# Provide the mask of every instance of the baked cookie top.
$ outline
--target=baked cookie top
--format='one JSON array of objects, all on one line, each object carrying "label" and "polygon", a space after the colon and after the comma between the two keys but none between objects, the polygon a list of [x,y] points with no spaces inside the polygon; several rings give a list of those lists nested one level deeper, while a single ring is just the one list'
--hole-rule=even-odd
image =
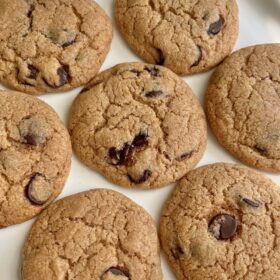
[{"label": "baked cookie top", "polygon": [[25,92],[33,94],[39,94],[47,92],[65,91],[87,83],[99,70],[109,49],[112,38],[112,25],[108,17],[95,1],[87,0],[1,0],[0,5],[0,81],[10,87]]},{"label": "baked cookie top", "polygon": [[199,1],[141,0],[115,0],[115,14],[116,20],[122,34],[130,47],[147,62],[166,66],[178,74],[182,75],[187,74],[191,74],[205,71],[213,67],[222,61],[225,57],[231,53],[237,39],[239,31],[239,27],[238,8],[235,0],[203,0]]},{"label": "baked cookie top", "polygon": [[262,280],[275,280],[279,278],[280,265],[279,261],[280,251],[280,189],[268,178],[250,169],[238,165],[226,164],[214,164],[199,168],[190,172],[179,182],[171,196],[168,200],[162,212],[160,231],[161,243],[168,260],[176,275],[178,280],[200,280],[204,279],[229,280],[247,280],[251,279]]},{"label": "baked cookie top", "polygon": [[45,103],[35,98],[21,93],[15,92],[0,91],[0,198],[0,228],[25,221],[35,216],[51,203],[61,192],[69,172],[71,159],[71,145],[68,133],[56,113]]},{"label": "baked cookie top", "polygon": [[129,63],[118,65],[100,74],[92,81],[90,86],[81,92],[77,97],[72,106],[69,123],[69,129],[73,146],[80,159],[90,167],[99,171],[114,183],[131,188],[154,188],[163,186],[175,181],[196,165],[204,153],[207,139],[206,123],[204,113],[196,97],[188,85],[172,72],[166,68],[142,63]]},{"label": "baked cookie top", "polygon": [[280,44],[269,44],[249,47],[239,50],[226,59],[218,68],[213,75],[207,90],[205,105],[208,119],[214,133],[221,144],[235,156],[243,162],[268,171],[273,171],[280,172]]},{"label": "baked cookie top", "polygon": [[25,243],[23,254],[22,276],[23,280],[78,279],[90,280],[94,279],[107,280],[163,280],[160,264],[159,247],[156,227],[154,221],[144,209],[123,195],[114,191],[101,189],[97,189],[78,194],[59,200],[42,213],[32,228]]}]

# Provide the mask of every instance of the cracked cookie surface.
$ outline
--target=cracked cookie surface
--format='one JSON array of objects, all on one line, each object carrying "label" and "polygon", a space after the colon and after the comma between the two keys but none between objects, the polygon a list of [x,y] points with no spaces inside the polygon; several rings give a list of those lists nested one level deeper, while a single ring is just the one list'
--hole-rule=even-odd
[{"label": "cracked cookie surface", "polygon": [[275,280],[279,279],[280,263],[279,265],[280,251],[280,189],[268,178],[259,173],[241,165],[225,164],[213,164],[191,171],[179,182],[171,196],[166,203],[162,213],[160,225],[160,237],[162,246],[170,265],[175,273],[178,280],[203,280],[207,279],[224,280]]},{"label": "cracked cookie surface", "polygon": [[9,91],[0,91],[0,198],[0,227],[3,227],[23,222],[33,217],[38,214],[52,202],[61,192],[69,173],[71,160],[71,145],[69,135],[56,113],[45,103],[35,98],[18,92]]},{"label": "cracked cookie surface", "polygon": [[141,207],[123,195],[114,191],[102,189],[96,189],[59,200],[42,213],[33,226],[25,243],[23,254],[22,276],[24,280],[75,279],[89,280],[93,279],[108,280],[163,280],[160,263],[159,248],[156,226],[150,215]]},{"label": "cracked cookie surface", "polygon": [[215,66],[231,53],[237,39],[239,29],[238,8],[235,0],[173,0],[115,0],[115,14],[116,20],[122,34],[129,45],[133,50],[149,63],[159,64],[169,68],[180,75],[197,73],[205,71]]},{"label": "cracked cookie surface", "polygon": [[112,26],[109,18],[101,8],[94,1],[88,0],[0,0],[0,81],[11,88],[32,94],[37,94],[70,90],[75,87],[85,84],[97,74],[109,50],[112,38]]},{"label": "cracked cookie surface", "polygon": [[127,187],[149,189],[163,186],[175,181],[196,165],[204,153],[207,139],[206,125],[204,113],[196,97],[188,85],[172,72],[166,68],[142,63],[129,63],[118,65],[100,74],[92,81],[90,86],[81,92],[77,97],[72,106],[69,123],[69,130],[74,149],[81,160],[90,167],[99,171],[114,183]]},{"label": "cracked cookie surface", "polygon": [[226,149],[243,162],[256,167],[269,171],[280,172],[280,44],[270,44],[266,45],[259,45],[245,48],[236,52],[229,57],[221,64],[213,75],[207,90],[205,103],[207,116],[214,133],[219,141]]}]

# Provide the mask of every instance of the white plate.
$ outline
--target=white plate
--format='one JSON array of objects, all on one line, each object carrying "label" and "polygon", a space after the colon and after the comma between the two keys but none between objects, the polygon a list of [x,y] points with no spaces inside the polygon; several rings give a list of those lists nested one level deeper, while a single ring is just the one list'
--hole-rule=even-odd
[{"label": "white plate", "polygon": [[[280,42],[280,0],[238,0],[240,12],[240,34],[236,49],[250,45],[263,43],[276,42]],[[65,196],[97,187],[111,188],[120,192],[126,195],[142,206],[159,222],[160,211],[164,202],[172,190],[174,186],[169,186],[156,190],[147,191],[135,190],[129,190],[112,184],[95,172],[92,171],[79,162],[75,156],[73,156],[71,174],[60,198]],[[16,280],[20,279],[19,272],[21,257],[21,249],[28,232],[33,222],[33,220],[21,224],[0,230],[0,280]],[[114,24],[114,38],[111,50],[102,68],[106,69],[118,63],[140,60],[137,56],[133,54],[121,38],[116,26]],[[79,91],[79,89],[67,93],[46,95],[40,98],[52,105],[66,124],[68,111],[72,102]],[[217,143],[209,130],[208,148],[199,166],[219,161],[230,162],[238,162]],[[202,102],[205,88],[209,79],[211,72],[206,73],[184,78],[189,84]],[[113,0],[96,0],[112,18],[113,16]],[[162,266],[165,280],[176,280],[163,257],[162,260]],[[280,179],[278,175],[266,174],[279,184],[280,184]]]}]

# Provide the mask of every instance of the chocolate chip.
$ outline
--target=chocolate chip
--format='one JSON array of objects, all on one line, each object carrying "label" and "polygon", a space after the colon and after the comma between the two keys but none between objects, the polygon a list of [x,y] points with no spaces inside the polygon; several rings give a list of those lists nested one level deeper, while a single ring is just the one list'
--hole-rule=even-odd
[{"label": "chocolate chip", "polygon": [[38,146],[44,144],[50,137],[50,128],[48,124],[41,119],[40,119],[35,115],[33,116],[28,116],[22,119],[20,123],[19,124],[19,133],[21,137],[21,142],[25,144],[33,145],[34,146]]},{"label": "chocolate chip", "polygon": [[193,67],[198,66],[202,58],[202,51],[201,47],[197,45],[197,57],[196,61],[190,66]]},{"label": "chocolate chip", "polygon": [[134,152],[133,150],[133,146],[127,143],[125,143],[122,149],[118,150],[117,148],[113,147],[109,149],[108,153],[110,160],[110,164],[117,165],[131,166],[134,162],[133,156]]},{"label": "chocolate chip", "polygon": [[268,150],[264,147],[260,145],[256,144],[258,145],[256,145],[253,147],[255,151],[256,151],[260,154],[264,156],[266,156],[268,154]]},{"label": "chocolate chip", "polygon": [[58,87],[60,87],[68,83],[70,78],[69,73],[69,66],[65,65],[63,65],[57,69],[57,74],[58,74],[60,79],[60,83]]},{"label": "chocolate chip", "polygon": [[176,259],[179,259],[181,255],[185,254],[184,253],[181,247],[177,244],[176,247],[172,248],[171,251],[172,256]]},{"label": "chocolate chip", "polygon": [[27,78],[32,79],[36,79],[38,75],[39,72],[37,68],[30,64],[28,65],[29,73],[29,74]]},{"label": "chocolate chip", "polygon": [[165,60],[164,55],[161,49],[156,48],[157,53],[158,53],[156,61],[156,64],[160,65],[164,65]]},{"label": "chocolate chip", "polygon": [[237,232],[237,222],[234,216],[233,216],[226,214],[219,214],[212,219],[209,225],[209,232],[218,240],[226,240],[232,238]]},{"label": "chocolate chip", "polygon": [[187,152],[176,158],[176,160],[180,161],[184,161],[183,160],[191,158],[194,152],[195,151],[189,151],[191,152]]},{"label": "chocolate chip", "polygon": [[134,162],[133,157],[133,146],[127,143],[126,142],[123,148],[120,152],[120,159],[119,164],[122,165],[127,166],[131,166],[133,163]]},{"label": "chocolate chip", "polygon": [[132,146],[139,150],[139,149],[141,150],[147,146],[148,144],[148,138],[147,134],[141,133],[137,135],[136,135],[132,143]]},{"label": "chocolate chip", "polygon": [[124,276],[128,278],[129,278],[129,274],[127,270],[126,272],[126,269],[118,267],[110,267],[109,269],[105,271],[101,277],[102,280],[105,276],[106,275],[111,273],[113,275],[120,276]]},{"label": "chocolate chip", "polygon": [[224,19],[220,16],[219,20],[213,23],[211,23],[209,27],[207,32],[208,32],[209,35],[214,35],[218,34],[221,30],[223,26],[224,22]]},{"label": "chocolate chip", "polygon": [[26,195],[30,202],[36,205],[42,205],[46,203],[52,195],[53,191],[52,185],[47,181],[44,175],[39,173],[35,173],[31,178],[26,187],[25,192],[26,190]]},{"label": "chocolate chip", "polygon": [[70,78],[69,71],[69,66],[65,65],[63,65],[57,69],[57,74],[59,77],[59,84],[55,84],[51,83],[45,78],[43,78],[44,82],[50,87],[53,88],[57,88],[61,87],[69,82],[71,77]]},{"label": "chocolate chip", "polygon": [[149,98],[153,98],[158,97],[164,93],[160,90],[155,90],[145,93],[145,96]]},{"label": "chocolate chip", "polygon": [[117,165],[118,163],[119,165],[120,159],[120,151],[115,148],[116,147],[112,147],[110,148],[108,153],[111,160],[111,164]]},{"label": "chocolate chip", "polygon": [[151,76],[158,77],[160,72],[160,71],[156,66],[154,67],[146,67],[143,69],[150,73]]},{"label": "chocolate chip", "polygon": [[132,178],[132,176],[128,174],[128,177],[132,183],[139,184],[146,182],[151,176],[152,175],[152,171],[151,171],[147,169],[147,170],[144,171],[142,176],[140,178],[136,179]]},{"label": "chocolate chip", "polygon": [[251,199],[246,198],[242,198],[242,201],[246,204],[253,208],[258,208],[260,206],[260,202],[251,200]]}]

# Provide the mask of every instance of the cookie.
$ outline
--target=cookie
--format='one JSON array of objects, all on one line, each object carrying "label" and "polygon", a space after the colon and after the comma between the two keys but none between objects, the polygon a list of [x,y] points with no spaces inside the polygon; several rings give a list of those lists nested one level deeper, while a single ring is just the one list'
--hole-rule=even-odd
[{"label": "cookie", "polygon": [[176,75],[166,68],[142,63],[129,63],[118,65],[100,74],[92,81],[90,86],[86,88],[78,95],[72,106],[69,123],[69,131],[74,149],[81,160],[91,168],[97,170],[113,182],[125,187],[146,189],[160,187],[175,181],[196,165],[203,155],[206,145],[207,133],[204,113],[196,97],[187,84]]},{"label": "cookie", "polygon": [[182,75],[203,72],[215,66],[231,53],[237,39],[239,31],[239,27],[238,8],[235,0],[205,0],[199,1],[135,0],[115,0],[115,18],[121,32],[130,47],[147,62],[166,66],[178,74]]},{"label": "cookie", "polygon": [[248,168],[239,165],[225,164],[214,164],[199,168],[190,172],[180,181],[163,209],[160,226],[160,233],[161,243],[170,265],[175,273],[178,280],[204,280],[209,279],[226,280],[275,280],[279,279],[280,265],[279,261],[280,251],[280,189],[268,178]]},{"label": "cookie", "polygon": [[51,203],[61,192],[69,173],[71,158],[71,145],[69,135],[56,113],[48,105],[36,98],[18,92],[6,91],[0,91],[0,198],[0,228],[23,222],[33,217],[39,213]]},{"label": "cookie", "polygon": [[150,215],[141,207],[123,195],[112,190],[97,189],[73,195],[58,201],[52,205],[41,215],[33,226],[25,243],[23,254],[22,280],[74,279],[89,280],[93,279],[108,280],[147,280],[163,280],[160,263],[159,248],[156,226]]},{"label": "cookie", "polygon": [[0,0],[0,81],[10,87],[31,94],[39,94],[47,92],[57,92],[69,90],[85,84],[97,74],[109,50],[112,37],[112,27],[110,19],[95,1],[86,0]]},{"label": "cookie", "polygon": [[260,45],[244,48],[234,53],[221,64],[213,75],[207,90],[205,101],[205,105],[208,119],[214,133],[220,143],[233,155],[243,162],[250,165],[269,171],[280,172],[280,104],[279,100],[280,96],[280,44],[270,44],[268,45]]}]

